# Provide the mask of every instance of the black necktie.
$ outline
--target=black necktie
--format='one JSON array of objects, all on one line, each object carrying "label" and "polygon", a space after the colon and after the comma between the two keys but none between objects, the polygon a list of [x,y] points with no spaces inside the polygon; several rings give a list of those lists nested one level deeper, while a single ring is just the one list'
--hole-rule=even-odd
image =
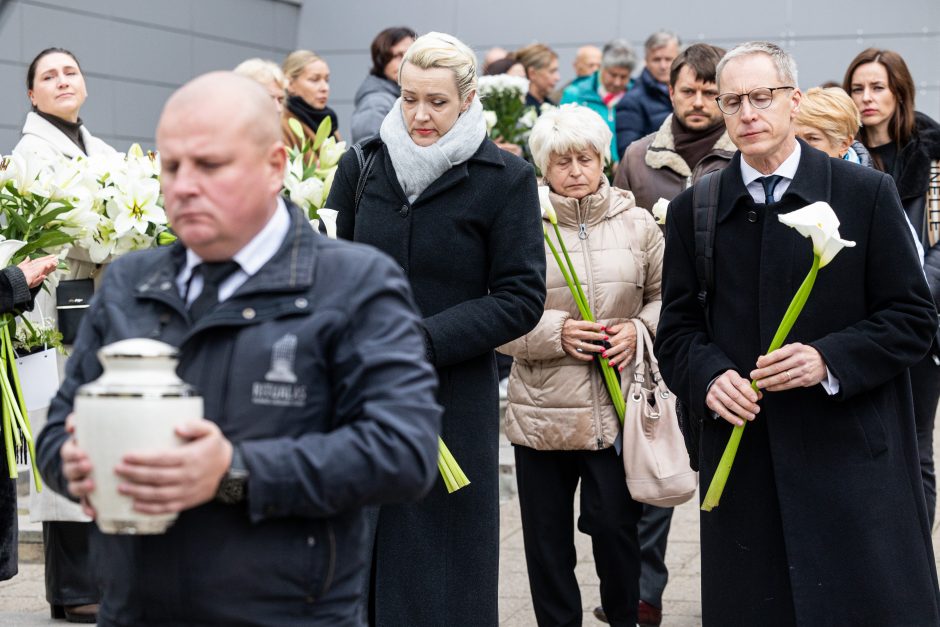
[{"label": "black necktie", "polygon": [[774,191],[777,185],[783,178],[781,175],[770,175],[758,179],[761,183],[763,187],[765,195],[765,199],[764,204],[772,204],[774,202]]},{"label": "black necktie", "polygon": [[202,291],[189,307],[192,320],[197,321],[207,313],[217,306],[219,302],[219,285],[240,268],[237,262],[231,260],[223,262],[204,262],[195,268],[203,277],[203,284]]}]

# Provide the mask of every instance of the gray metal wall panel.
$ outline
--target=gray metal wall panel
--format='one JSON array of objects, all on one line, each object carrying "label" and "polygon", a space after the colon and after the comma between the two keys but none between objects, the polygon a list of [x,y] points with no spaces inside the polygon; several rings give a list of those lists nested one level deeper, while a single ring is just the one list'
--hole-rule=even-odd
[{"label": "gray metal wall panel", "polygon": [[25,86],[26,66],[36,53],[47,46],[59,46],[72,50],[81,61],[90,95],[81,115],[92,132],[122,150],[135,140],[152,147],[156,121],[167,97],[176,87],[201,71],[223,68],[230,69],[249,56],[260,56],[280,62],[286,52],[296,47],[300,4],[279,0],[8,0],[0,13],[0,85],[6,87],[0,91],[0,152],[8,154],[18,139],[28,105]]}]

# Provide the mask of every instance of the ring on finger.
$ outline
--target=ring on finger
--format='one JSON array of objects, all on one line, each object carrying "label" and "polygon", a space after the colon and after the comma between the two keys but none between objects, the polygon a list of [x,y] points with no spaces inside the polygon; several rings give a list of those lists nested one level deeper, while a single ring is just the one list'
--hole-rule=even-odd
[{"label": "ring on finger", "polygon": [[785,372],[787,379],[786,383],[787,382],[788,383],[793,379],[789,370],[785,371]]}]

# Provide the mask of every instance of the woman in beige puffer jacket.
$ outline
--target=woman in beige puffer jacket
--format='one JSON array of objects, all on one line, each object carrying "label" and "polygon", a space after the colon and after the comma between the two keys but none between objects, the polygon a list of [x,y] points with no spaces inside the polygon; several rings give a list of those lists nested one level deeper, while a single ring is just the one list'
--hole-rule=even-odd
[{"label": "woman in beige puffer jacket", "polygon": [[[604,611],[612,625],[636,625],[640,560],[636,526],[642,507],[629,496],[619,451],[620,424],[595,361],[601,354],[630,377],[637,334],[631,320],[640,320],[654,335],[660,311],[660,289],[664,243],[662,233],[647,210],[635,206],[632,193],[610,187],[602,172],[602,159],[609,153],[610,131],[595,111],[576,105],[565,105],[540,117],[529,138],[531,150],[550,190],[548,197],[556,213],[563,239],[597,322],[583,322],[568,287],[547,245],[547,295],[543,317],[532,332],[498,349],[515,358],[509,380],[505,432],[513,444],[527,564],[535,612],[539,625],[579,624],[582,608],[577,581],[574,576],[573,497],[580,482],[581,490],[580,529],[592,537]],[[553,229],[546,216],[545,226],[554,239]]]}]

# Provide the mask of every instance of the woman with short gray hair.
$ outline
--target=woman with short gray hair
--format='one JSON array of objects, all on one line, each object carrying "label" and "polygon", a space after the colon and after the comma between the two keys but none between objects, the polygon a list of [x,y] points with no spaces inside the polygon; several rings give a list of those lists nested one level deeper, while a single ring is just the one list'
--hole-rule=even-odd
[{"label": "woman with short gray hair", "polygon": [[528,140],[535,162],[544,174],[545,192],[556,214],[563,242],[582,282],[597,323],[582,320],[571,293],[547,246],[547,294],[544,312],[534,330],[498,350],[515,358],[508,386],[508,406],[504,421],[505,433],[514,446],[526,561],[536,618],[539,625],[581,625],[583,606],[575,571],[573,499],[579,483],[581,499],[579,529],[591,535],[603,606],[611,625],[634,627],[638,620],[640,562],[637,522],[643,510],[626,488],[623,463],[616,449],[621,426],[594,360],[604,357],[625,376],[631,375],[636,340],[636,322],[655,334],[659,316],[664,238],[649,212],[634,205],[631,192],[611,188],[603,172],[603,161],[609,154],[611,132],[602,118],[586,107],[568,103],[539,117]]}]

